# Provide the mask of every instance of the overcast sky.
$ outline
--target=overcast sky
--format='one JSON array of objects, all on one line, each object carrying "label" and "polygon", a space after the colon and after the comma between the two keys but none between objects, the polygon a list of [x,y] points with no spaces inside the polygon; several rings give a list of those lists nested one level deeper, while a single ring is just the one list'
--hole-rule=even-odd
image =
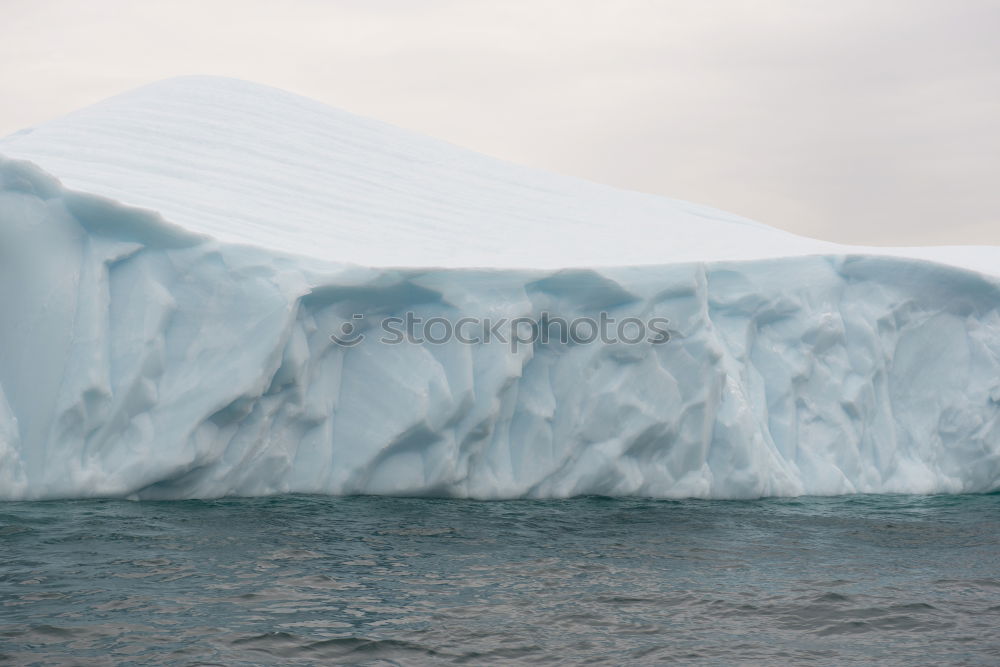
[{"label": "overcast sky", "polygon": [[842,242],[901,245],[1000,242],[1000,0],[522,0],[280,0],[173,0],[164,3],[123,0],[0,0],[0,136],[145,83],[180,74],[219,74],[266,83],[505,159],[612,184],[717,206],[801,234]]}]

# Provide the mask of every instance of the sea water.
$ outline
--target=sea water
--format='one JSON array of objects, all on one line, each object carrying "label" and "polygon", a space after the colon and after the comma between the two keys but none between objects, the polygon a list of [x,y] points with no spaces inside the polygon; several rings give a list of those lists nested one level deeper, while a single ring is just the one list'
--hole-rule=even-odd
[{"label": "sea water", "polygon": [[105,500],[0,504],[0,660],[18,664],[285,664],[343,663],[366,664],[674,663],[707,664],[1000,664],[1000,495],[978,496],[861,496],[733,501],[673,501],[591,498],[550,501],[475,502],[466,500],[299,496],[155,503]]}]

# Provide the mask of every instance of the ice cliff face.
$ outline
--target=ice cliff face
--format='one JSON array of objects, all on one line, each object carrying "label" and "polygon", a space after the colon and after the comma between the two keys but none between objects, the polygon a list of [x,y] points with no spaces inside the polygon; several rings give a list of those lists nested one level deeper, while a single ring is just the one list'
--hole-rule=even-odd
[{"label": "ice cliff face", "polygon": [[[995,248],[869,249],[821,244],[699,206],[613,189],[514,167],[249,83],[197,78],[166,81],[0,141],[0,499],[106,496],[177,498],[294,492],[456,495],[489,498],[566,496],[584,494],[717,497],[868,492],[984,492],[1000,488],[1000,256]],[[664,344],[536,343],[513,350],[505,344],[385,344],[376,339],[379,320],[409,312],[427,319],[612,316],[669,319],[671,340]],[[330,340],[349,321],[369,337],[352,347]]]}]

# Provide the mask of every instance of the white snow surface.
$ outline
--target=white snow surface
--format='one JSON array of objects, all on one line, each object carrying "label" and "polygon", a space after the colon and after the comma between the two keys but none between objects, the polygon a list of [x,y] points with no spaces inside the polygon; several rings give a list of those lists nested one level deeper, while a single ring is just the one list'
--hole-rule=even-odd
[{"label": "white snow surface", "polygon": [[[432,495],[490,498],[559,497],[586,494],[737,498],[792,494],[987,492],[1000,486],[1000,248],[858,248],[806,239],[706,207],[589,183],[504,163],[269,88],[227,79],[188,77],[159,82],[0,141],[0,500],[85,497],[182,498],[291,492]],[[384,344],[375,339],[378,319],[407,312],[426,318],[598,317],[669,318],[672,339],[663,345],[535,344],[515,351],[501,344]],[[353,348],[329,339],[346,322],[361,322],[371,336]]]}]

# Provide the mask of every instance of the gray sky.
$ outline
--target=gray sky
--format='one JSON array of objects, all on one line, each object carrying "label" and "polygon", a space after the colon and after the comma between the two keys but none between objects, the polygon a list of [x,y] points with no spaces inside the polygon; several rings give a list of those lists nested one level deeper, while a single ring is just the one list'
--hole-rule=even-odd
[{"label": "gray sky", "polygon": [[981,243],[1000,244],[1000,0],[515,0],[282,0],[174,0],[156,3],[127,0],[0,0],[0,135],[41,122],[144,83],[180,74],[219,74],[266,83],[509,160],[616,185],[705,203],[809,236],[844,242],[899,245]]}]

